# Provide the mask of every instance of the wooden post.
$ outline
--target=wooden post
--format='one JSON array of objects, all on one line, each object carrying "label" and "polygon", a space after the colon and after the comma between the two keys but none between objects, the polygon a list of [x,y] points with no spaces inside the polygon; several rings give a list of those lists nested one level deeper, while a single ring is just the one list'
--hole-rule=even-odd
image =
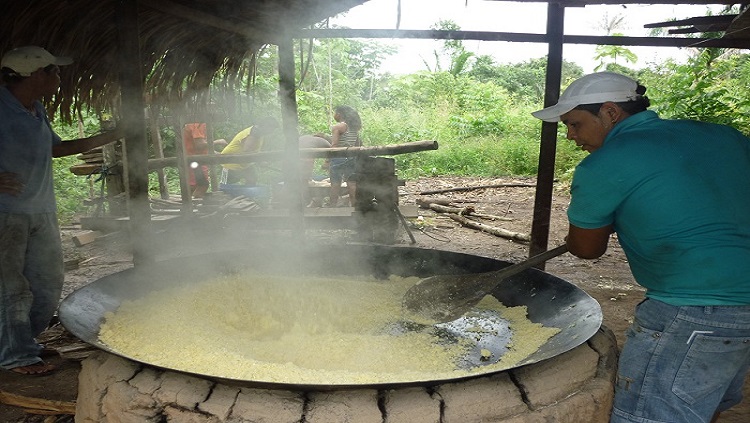
[{"label": "wooden post", "polygon": [[[558,123],[542,122],[542,128],[536,191],[535,195],[534,214],[532,223],[529,257],[547,250],[549,238],[553,186]],[[545,107],[555,104],[558,100],[561,82],[564,21],[564,7],[556,3],[548,3],[548,15],[547,30],[549,47],[545,87]],[[540,264],[539,268],[544,270],[544,264]]]},{"label": "wooden post", "polygon": [[154,254],[149,254],[150,249],[151,225],[148,189],[148,147],[144,109],[144,82],[141,66],[138,23],[138,2],[127,0],[119,0],[116,4],[115,17],[117,29],[118,55],[120,72],[119,76],[122,100],[122,118],[121,123],[124,131],[129,200],[129,225],[134,265],[136,266],[153,262]]},{"label": "wooden post", "polygon": [[[153,106],[148,106],[149,116],[149,124],[151,139],[153,143],[156,157],[158,159],[164,158],[163,147],[159,129],[158,115]],[[165,172],[161,169],[157,169],[160,197],[165,200],[169,198],[169,194]]]},{"label": "wooden post", "polygon": [[293,42],[292,37],[283,37],[278,45],[279,61],[279,94],[282,112],[282,125],[285,141],[285,155],[282,166],[284,177],[284,190],[289,201],[290,219],[290,227],[293,236],[296,234],[301,239],[304,234],[304,207],[302,187],[300,175],[299,134],[297,129],[298,123]]},{"label": "wooden post", "polygon": [[106,188],[106,192],[101,192],[102,197],[106,196],[106,200],[102,198],[103,204],[109,204],[109,215],[118,216],[122,216],[127,215],[127,201],[118,195],[127,192],[126,186],[127,182],[124,165],[123,146],[121,140],[114,143],[107,144],[102,147],[103,165],[107,172],[101,176],[105,179],[102,182]]},{"label": "wooden post", "polygon": [[[215,138],[214,137],[213,125],[214,115],[210,110],[205,114],[207,115],[206,124],[206,132],[208,147],[208,155],[212,155],[216,154],[214,142]],[[219,190],[219,171],[216,166],[209,166],[209,178],[210,188],[211,192],[215,192]],[[214,106],[209,105],[210,108]]]},{"label": "wooden post", "polygon": [[182,210],[183,213],[188,213],[192,212],[192,197],[189,183],[188,174],[191,170],[184,147],[182,135],[182,131],[184,130],[184,124],[180,122],[176,122],[174,125],[174,129],[177,135],[177,139],[175,141],[175,148],[177,160],[177,166],[179,175]]}]

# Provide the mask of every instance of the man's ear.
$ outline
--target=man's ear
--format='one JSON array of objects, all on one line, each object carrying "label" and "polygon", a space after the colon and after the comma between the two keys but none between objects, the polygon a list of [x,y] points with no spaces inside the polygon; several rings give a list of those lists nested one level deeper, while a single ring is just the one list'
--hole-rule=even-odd
[{"label": "man's ear", "polygon": [[614,102],[606,102],[601,105],[600,111],[603,119],[613,122],[617,122],[621,116],[622,109]]}]

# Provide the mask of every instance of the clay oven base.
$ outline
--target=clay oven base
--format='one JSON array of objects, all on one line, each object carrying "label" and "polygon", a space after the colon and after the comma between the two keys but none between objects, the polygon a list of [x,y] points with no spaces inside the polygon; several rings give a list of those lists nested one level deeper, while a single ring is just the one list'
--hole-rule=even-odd
[{"label": "clay oven base", "polygon": [[262,422],[267,423],[284,422],[328,423],[332,422],[415,423],[470,423],[475,422],[540,423],[552,421],[560,423],[597,423],[608,420],[612,404],[617,355],[615,335],[604,326],[590,340],[571,351],[541,362],[487,376],[429,387],[409,387],[386,390],[367,389],[300,392],[228,385],[201,378],[147,366],[104,352],[98,352],[83,361],[80,375],[76,417],[76,423],[179,422]]}]

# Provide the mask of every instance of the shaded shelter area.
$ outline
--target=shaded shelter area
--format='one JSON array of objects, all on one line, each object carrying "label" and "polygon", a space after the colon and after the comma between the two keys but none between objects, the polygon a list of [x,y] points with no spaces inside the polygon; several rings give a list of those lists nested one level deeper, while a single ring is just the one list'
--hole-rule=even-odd
[{"label": "shaded shelter area", "polygon": [[[194,92],[203,93],[213,78],[219,78],[221,84],[230,88],[238,86],[246,75],[254,72],[255,56],[264,45],[279,43],[285,32],[313,24],[364,2],[364,0],[287,0],[269,1],[193,0],[157,1],[80,0],[23,2],[3,0],[0,34],[0,48],[4,51],[17,46],[33,44],[43,46],[56,54],[73,57],[75,62],[61,70],[62,81],[60,92],[50,105],[50,109],[69,120],[75,112],[87,107],[121,113],[121,73],[143,75],[143,91],[155,103],[182,102]],[[123,27],[137,24],[137,38],[124,39]],[[134,43],[140,55],[131,58],[123,48]]]},{"label": "shaded shelter area", "polygon": [[[567,33],[564,24],[565,8],[605,4],[677,4],[734,5],[733,1],[671,0],[661,1],[560,0],[547,2],[547,27],[545,34],[462,31],[439,31],[312,29],[312,25],[365,2],[361,0],[169,0],[165,1],[85,0],[41,0],[30,2],[2,0],[4,13],[0,17],[0,51],[23,45],[40,45],[57,54],[74,57],[75,63],[62,69],[60,94],[48,100],[48,111],[72,122],[83,109],[112,114],[125,131],[125,151],[128,180],[128,209],[133,239],[143,244],[135,258],[136,262],[147,260],[151,218],[148,202],[148,144],[143,110],[146,104],[173,107],[201,97],[213,80],[228,89],[235,89],[253,78],[257,56],[264,46],[277,44],[279,51],[279,91],[286,147],[292,158],[298,158],[293,39],[301,38],[392,38],[469,39],[547,43],[549,47],[544,106],[555,103],[559,95],[563,48],[565,44],[673,46],[748,48],[750,43],[747,33],[747,8],[743,7],[740,13],[719,18],[697,17],[671,23],[654,23],[655,27],[674,25],[673,34],[713,31],[715,38],[582,36]],[[557,126],[554,122],[542,125],[539,168],[530,256],[546,249],[548,240]],[[302,230],[301,211],[290,213],[290,229]]]}]

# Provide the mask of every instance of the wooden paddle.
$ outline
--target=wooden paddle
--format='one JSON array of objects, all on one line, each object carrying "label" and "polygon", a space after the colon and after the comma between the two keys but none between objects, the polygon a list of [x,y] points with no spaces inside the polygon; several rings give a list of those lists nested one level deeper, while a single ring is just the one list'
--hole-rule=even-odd
[{"label": "wooden paddle", "polygon": [[452,275],[437,275],[423,279],[413,286],[406,292],[402,301],[403,307],[410,312],[435,322],[445,322],[455,320],[476,305],[485,296],[490,293],[505,279],[531,267],[543,263],[568,251],[567,245],[562,245],[531,257],[526,260],[495,271],[480,273]]}]

